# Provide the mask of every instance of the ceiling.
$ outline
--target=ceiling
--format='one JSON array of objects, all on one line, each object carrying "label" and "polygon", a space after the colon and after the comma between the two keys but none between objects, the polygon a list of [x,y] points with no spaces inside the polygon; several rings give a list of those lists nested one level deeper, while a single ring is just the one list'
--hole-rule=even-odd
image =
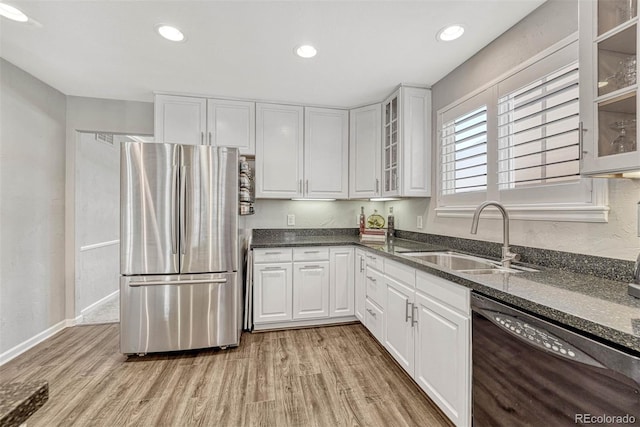
[{"label": "ceiling", "polygon": [[[405,1],[147,1],[35,1],[1,0],[26,12],[33,21],[23,24],[2,18],[0,22],[0,56],[67,95],[145,101],[153,101],[153,90],[320,105],[348,107],[381,100],[399,83],[433,84],[540,5],[545,0]],[[174,24],[186,34],[187,42],[173,43],[161,38],[153,28],[160,23]],[[436,31],[451,23],[462,23],[467,30],[462,38],[448,43],[436,41]],[[311,42],[319,52],[315,58],[306,60],[293,55],[294,47]]]}]

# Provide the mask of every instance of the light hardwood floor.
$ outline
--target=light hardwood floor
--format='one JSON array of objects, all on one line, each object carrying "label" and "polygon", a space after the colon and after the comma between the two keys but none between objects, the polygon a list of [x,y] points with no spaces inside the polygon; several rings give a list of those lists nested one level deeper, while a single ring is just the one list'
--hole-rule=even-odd
[{"label": "light hardwood floor", "polygon": [[118,324],[70,327],[0,368],[1,382],[47,379],[50,389],[49,402],[28,420],[28,427],[49,426],[272,426],[447,426],[451,425],[433,404],[360,324],[309,329],[243,334],[240,347],[226,350],[208,350],[160,354],[128,358],[120,354]]}]

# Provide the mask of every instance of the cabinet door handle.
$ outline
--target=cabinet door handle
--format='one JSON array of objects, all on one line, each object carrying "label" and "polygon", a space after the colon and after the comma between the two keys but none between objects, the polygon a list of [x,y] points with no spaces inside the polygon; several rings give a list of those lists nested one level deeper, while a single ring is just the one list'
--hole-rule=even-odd
[{"label": "cabinet door handle", "polygon": [[209,132],[208,135],[209,145],[212,145],[212,132]]},{"label": "cabinet door handle", "polygon": [[578,135],[579,149],[579,160],[583,160],[583,155],[588,153],[588,151],[584,149],[584,132],[586,132],[586,128],[585,130],[584,127],[582,120],[579,123]]},{"label": "cabinet door handle", "polygon": [[379,179],[376,178],[375,183],[375,193],[378,194],[379,192]]},{"label": "cabinet door handle", "polygon": [[299,187],[298,185],[299,190],[299,194],[302,195],[303,191],[303,187],[302,180],[301,178],[299,181]]},{"label": "cabinet door handle", "polygon": [[305,193],[308,194],[309,192],[309,181],[307,178],[305,185]]},{"label": "cabinet door handle", "polygon": [[360,259],[360,272],[363,272],[364,270],[364,257],[361,256]]},{"label": "cabinet door handle", "polygon": [[413,314],[413,308],[412,310],[412,314],[410,317],[409,312],[409,306],[414,304],[409,302],[409,300],[406,301],[405,310],[405,322],[408,322],[411,316],[411,319]]},{"label": "cabinet door handle", "polygon": [[201,143],[199,144],[204,145],[204,132],[201,132]]},{"label": "cabinet door handle", "polygon": [[411,319],[412,317],[411,325],[412,327],[418,324],[417,315],[416,317],[416,312],[418,309],[418,307],[414,304],[412,302],[412,310]]}]

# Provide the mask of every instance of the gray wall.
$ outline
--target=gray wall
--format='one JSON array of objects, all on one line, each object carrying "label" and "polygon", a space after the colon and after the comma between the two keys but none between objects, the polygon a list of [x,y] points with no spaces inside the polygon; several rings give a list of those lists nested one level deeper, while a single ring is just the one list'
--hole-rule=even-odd
[{"label": "gray wall", "polygon": [[65,319],[64,246],[65,136],[66,102],[65,95],[0,58],[0,207],[0,350],[1,354]]},{"label": "gray wall", "polygon": [[[578,30],[578,2],[574,0],[550,0],[536,10],[433,86],[433,123],[435,123],[437,111],[496,78],[533,56]],[[511,221],[511,243],[521,245],[631,260],[635,260],[640,243],[636,234],[636,204],[640,199],[640,182],[629,180],[608,180],[610,210],[608,223],[589,223],[546,221]],[[500,242],[502,238],[501,222],[497,220],[482,219],[477,236],[473,236],[469,233],[471,218],[440,218],[435,215],[436,200],[434,183],[433,198],[408,200],[386,203],[395,207],[397,228],[406,230]],[[425,218],[423,229],[416,229],[416,218],[419,214]],[[434,160],[436,135],[435,128],[432,137],[434,143]]]}]

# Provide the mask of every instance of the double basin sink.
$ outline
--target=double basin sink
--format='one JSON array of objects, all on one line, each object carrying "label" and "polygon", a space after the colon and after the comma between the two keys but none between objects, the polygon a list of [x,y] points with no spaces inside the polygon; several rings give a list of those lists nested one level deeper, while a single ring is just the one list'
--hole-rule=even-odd
[{"label": "double basin sink", "polygon": [[482,258],[451,251],[442,251],[438,252],[402,252],[401,255],[432,264],[462,273],[473,274],[494,274],[517,273],[525,271],[537,271],[529,268],[519,266],[503,267],[499,262]]}]

